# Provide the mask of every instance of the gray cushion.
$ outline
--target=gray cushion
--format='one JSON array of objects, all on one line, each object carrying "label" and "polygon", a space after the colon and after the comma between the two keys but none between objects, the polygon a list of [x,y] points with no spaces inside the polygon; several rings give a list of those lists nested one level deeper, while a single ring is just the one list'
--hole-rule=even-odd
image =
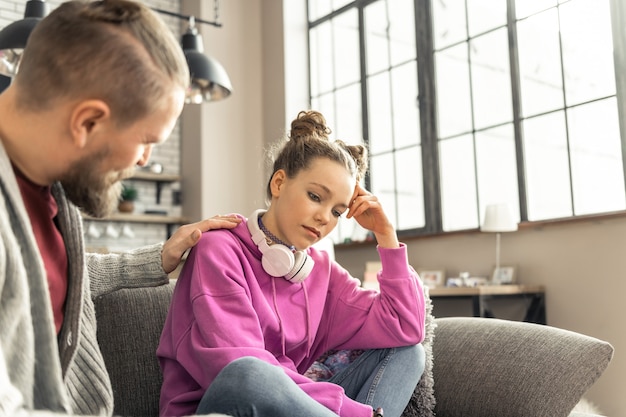
[{"label": "gray cushion", "polygon": [[125,289],[95,299],[96,314],[98,325],[98,340],[112,383],[114,394],[114,414],[121,416],[158,416],[159,410],[158,404],[162,380],[162,376],[156,355],[156,350],[171,298],[175,281],[171,281],[169,285],[156,287]]},{"label": "gray cushion", "polygon": [[582,396],[604,371],[613,356],[613,348],[609,343],[573,332],[542,325],[493,319],[457,318],[436,318],[437,327],[433,348],[435,391],[437,400],[435,412],[438,417],[465,417],[469,416],[492,417],[540,416],[552,417],[567,416]]}]

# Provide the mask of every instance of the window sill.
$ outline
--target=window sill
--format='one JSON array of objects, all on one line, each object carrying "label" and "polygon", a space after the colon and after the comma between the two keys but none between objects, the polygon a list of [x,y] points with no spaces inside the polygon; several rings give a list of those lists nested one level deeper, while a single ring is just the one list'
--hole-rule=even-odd
[{"label": "window sill", "polygon": [[[572,217],[552,219],[536,221],[525,221],[518,224],[519,230],[540,229],[548,227],[583,223],[588,222],[592,223],[621,218],[626,218],[626,211],[620,211],[597,214],[584,215]],[[399,240],[406,242],[437,237],[461,235],[468,235],[478,233],[482,233],[479,228],[468,229],[444,232],[414,233],[399,233]],[[335,249],[344,249],[374,246],[377,242],[375,240],[335,244]]]}]

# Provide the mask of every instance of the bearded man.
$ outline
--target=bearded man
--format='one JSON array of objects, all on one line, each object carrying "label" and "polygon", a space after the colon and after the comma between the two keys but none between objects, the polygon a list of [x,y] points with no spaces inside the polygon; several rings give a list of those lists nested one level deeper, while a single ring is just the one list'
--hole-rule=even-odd
[{"label": "bearded man", "polygon": [[190,73],[180,46],[171,32],[158,16],[141,3],[125,0],[105,0],[92,2],[74,1],[63,3],[37,25],[30,36],[14,81],[0,96],[0,297],[0,415],[111,415],[113,411],[112,389],[97,342],[93,297],[124,287],[155,286],[169,282],[167,274],[177,266],[183,253],[198,241],[202,231],[218,227],[232,227],[238,222],[228,217],[217,217],[179,228],[168,241],[119,255],[84,254],[81,211],[92,216],[105,217],[117,203],[120,192],[120,181],[130,176],[135,166],[146,166],[153,147],[168,138],[182,110]]}]

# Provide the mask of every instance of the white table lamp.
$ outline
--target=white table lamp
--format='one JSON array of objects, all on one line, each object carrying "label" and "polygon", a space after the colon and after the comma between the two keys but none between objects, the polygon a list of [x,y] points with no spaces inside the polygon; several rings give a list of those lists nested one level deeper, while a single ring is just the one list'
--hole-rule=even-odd
[{"label": "white table lamp", "polygon": [[487,205],[485,212],[484,220],[481,226],[481,232],[496,232],[496,261],[495,270],[498,271],[500,267],[500,232],[510,232],[518,230],[518,225],[512,218],[508,205],[505,203],[500,203],[498,204],[493,204]]}]

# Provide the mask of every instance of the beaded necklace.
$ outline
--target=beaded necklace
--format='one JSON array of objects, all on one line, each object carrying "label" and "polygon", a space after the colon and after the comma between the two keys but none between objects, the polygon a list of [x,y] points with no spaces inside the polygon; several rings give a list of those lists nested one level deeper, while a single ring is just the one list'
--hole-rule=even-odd
[{"label": "beaded necklace", "polygon": [[280,244],[285,246],[289,248],[292,252],[295,252],[296,250],[295,246],[291,245],[289,245],[281,240],[269,231],[264,225],[261,219],[261,216],[258,216],[258,224],[260,228],[266,236],[268,238],[274,243]]}]

